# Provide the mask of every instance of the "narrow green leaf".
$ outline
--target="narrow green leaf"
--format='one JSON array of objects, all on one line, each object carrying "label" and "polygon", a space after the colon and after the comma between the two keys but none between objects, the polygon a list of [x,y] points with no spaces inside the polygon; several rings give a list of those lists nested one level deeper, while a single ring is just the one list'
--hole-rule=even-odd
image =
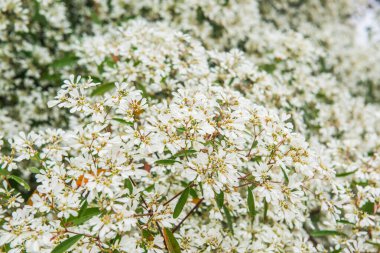
[{"label": "narrow green leaf", "polygon": [[186,129],[184,127],[180,127],[176,129],[178,131],[176,132],[180,134],[184,132],[185,132]]},{"label": "narrow green leaf", "polygon": [[149,186],[144,189],[144,191],[149,192],[150,192],[155,188],[155,184],[153,184]]},{"label": "narrow green leaf", "polygon": [[134,123],[132,122],[128,122],[121,118],[114,118],[112,119],[120,123],[129,125],[130,126],[134,126]]},{"label": "narrow green leaf", "polygon": [[222,191],[221,190],[219,194],[215,194],[215,199],[217,204],[219,208],[219,209],[223,209],[222,208],[224,204],[224,192]]},{"label": "narrow green leaf", "polygon": [[181,162],[171,159],[162,159],[164,160],[159,160],[155,161],[155,164],[158,165],[172,165],[177,162],[179,163]]},{"label": "narrow green leaf", "polygon": [[264,222],[268,221],[267,220],[268,205],[267,201],[266,200],[265,198],[264,200]]},{"label": "narrow green leaf", "polygon": [[196,191],[192,188],[190,188],[190,192],[189,192],[192,197],[194,198],[198,198],[198,195]]},{"label": "narrow green leaf", "polygon": [[365,203],[360,209],[365,212],[369,214],[374,214],[374,204],[373,202],[369,202],[369,201]]},{"label": "narrow green leaf", "polygon": [[344,177],[355,173],[358,169],[355,169],[355,170],[347,172],[342,173],[338,173],[337,172],[336,177]]},{"label": "narrow green leaf", "polygon": [[367,240],[366,242],[377,247],[379,250],[380,248],[380,243],[375,242]]},{"label": "narrow green leaf", "polygon": [[92,91],[91,96],[98,96],[102,95],[111,90],[115,87],[114,83],[106,83],[98,86]]},{"label": "narrow green leaf", "polygon": [[41,173],[40,172],[40,170],[38,168],[34,167],[30,167],[29,169],[32,173],[37,174]]},{"label": "narrow green leaf", "polygon": [[317,231],[312,231],[310,234],[311,236],[316,237],[334,236],[345,236],[345,234],[341,232],[333,230],[315,230]]},{"label": "narrow green leaf", "polygon": [[281,169],[283,173],[285,180],[287,186],[289,183],[289,179],[287,174],[283,168],[281,166]]},{"label": "narrow green leaf", "polygon": [[251,149],[255,148],[258,144],[258,141],[257,140],[253,142],[251,146]]},{"label": "narrow green leaf", "polygon": [[337,220],[337,222],[344,224],[351,225],[355,225],[355,224],[346,220]]},{"label": "narrow green leaf", "polygon": [[163,231],[164,237],[164,239],[166,243],[169,253],[181,253],[181,249],[178,242],[174,236],[170,229],[166,228],[165,227]]},{"label": "narrow green leaf", "polygon": [[232,217],[228,209],[225,205],[223,205],[223,209],[227,220],[227,224],[229,228],[232,233],[233,235],[234,233],[233,228]]},{"label": "narrow green leaf", "polygon": [[173,215],[173,218],[177,218],[179,216],[183,209],[188,199],[189,194],[190,190],[190,189],[188,186],[182,193],[175,207]]},{"label": "narrow green leaf", "polygon": [[81,207],[81,209],[79,211],[78,215],[79,217],[83,215],[84,211],[87,209],[88,205],[88,204],[87,200],[85,200]]},{"label": "narrow green leaf", "polygon": [[192,155],[196,153],[197,153],[197,151],[192,149],[188,149],[190,150],[184,150],[180,151],[173,156],[174,157],[182,157]]},{"label": "narrow green leaf", "polygon": [[84,235],[76,235],[74,236],[69,238],[62,242],[58,245],[52,250],[52,253],[62,253],[67,251],[79,241],[83,236]]},{"label": "narrow green leaf", "polygon": [[99,209],[97,208],[89,208],[85,210],[84,210],[81,216],[76,217],[70,221],[77,226],[82,224],[89,220],[93,217],[99,215],[101,213]]},{"label": "narrow green leaf", "polygon": [[149,95],[147,91],[146,90],[145,86],[140,83],[136,84],[136,86],[140,91],[141,89],[141,93],[142,97],[147,98],[149,97]]},{"label": "narrow green leaf", "polygon": [[22,186],[28,191],[30,191],[30,187],[27,182],[23,179],[17,176],[13,175],[9,175],[8,178],[13,180]]},{"label": "narrow green leaf", "polygon": [[125,185],[129,190],[130,194],[134,193],[133,192],[133,185],[130,179],[125,179]]},{"label": "narrow green leaf", "polygon": [[247,201],[249,212],[249,214],[252,216],[250,217],[255,217],[256,213],[255,207],[255,203],[251,187],[248,187],[248,192]]},{"label": "narrow green leaf", "polygon": [[63,67],[72,65],[77,62],[78,58],[74,55],[76,54],[67,54],[61,58],[54,60],[50,65],[51,67],[56,68],[63,68]]}]

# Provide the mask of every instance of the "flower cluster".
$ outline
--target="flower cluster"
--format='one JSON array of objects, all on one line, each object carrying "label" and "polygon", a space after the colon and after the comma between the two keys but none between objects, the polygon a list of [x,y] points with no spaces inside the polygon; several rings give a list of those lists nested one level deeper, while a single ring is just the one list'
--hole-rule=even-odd
[{"label": "flower cluster", "polygon": [[380,10],[377,3],[369,0],[305,1],[262,0],[222,1],[213,0],[155,1],[97,1],[4,0],[0,5],[0,74],[0,252],[176,252],[377,252],[380,247],[380,86],[378,25],[372,24],[360,30],[359,21],[369,15],[378,22]]}]

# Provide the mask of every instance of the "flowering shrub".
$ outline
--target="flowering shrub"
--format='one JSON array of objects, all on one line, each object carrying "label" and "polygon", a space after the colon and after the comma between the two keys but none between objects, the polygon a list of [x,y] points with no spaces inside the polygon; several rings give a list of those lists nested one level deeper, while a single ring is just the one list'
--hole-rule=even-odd
[{"label": "flowering shrub", "polygon": [[378,20],[376,3],[364,1],[280,1],[116,1],[34,1],[6,0],[0,3],[0,41],[1,71],[0,146],[0,252],[305,252],[377,252],[380,248],[380,141],[379,67],[375,64],[380,57],[376,36],[368,37],[363,45],[358,42],[355,19],[371,12],[374,20]]}]

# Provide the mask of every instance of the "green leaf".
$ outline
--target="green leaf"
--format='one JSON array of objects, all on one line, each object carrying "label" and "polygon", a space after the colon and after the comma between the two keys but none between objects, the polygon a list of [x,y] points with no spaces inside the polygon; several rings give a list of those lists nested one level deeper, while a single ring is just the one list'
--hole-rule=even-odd
[{"label": "green leaf", "polygon": [[176,132],[180,134],[184,132],[185,132],[186,129],[184,127],[180,127],[176,129],[178,131]]},{"label": "green leaf", "polygon": [[256,213],[255,207],[255,203],[251,187],[248,187],[248,192],[247,201],[249,213],[252,216],[250,217],[255,217]]},{"label": "green leaf", "polygon": [[142,97],[147,98],[149,97],[149,95],[147,91],[146,90],[145,86],[140,83],[136,84],[136,89],[137,87],[140,91],[141,89],[142,94],[141,92]]},{"label": "green leaf", "polygon": [[340,219],[342,220],[337,220],[338,224],[339,223],[350,225],[355,225],[355,224],[346,220],[344,220]]},{"label": "green leaf", "polygon": [[155,161],[155,164],[158,165],[172,165],[176,162],[180,163],[181,162],[171,159],[162,159],[164,160],[159,160]]},{"label": "green leaf", "polygon": [[283,173],[285,180],[287,186],[289,183],[289,179],[286,172],[285,171],[281,166],[281,169]]},{"label": "green leaf", "polygon": [[83,212],[87,209],[88,205],[88,204],[87,200],[85,200],[81,207],[81,209],[79,211],[78,215],[79,217],[83,215]]},{"label": "green leaf", "polygon": [[82,224],[89,220],[93,217],[98,215],[101,213],[99,209],[94,207],[95,208],[89,208],[84,210],[80,216],[76,217],[69,221],[73,224],[77,226]]},{"label": "green leaf", "polygon": [[190,192],[189,192],[192,197],[194,198],[198,198],[198,195],[196,191],[192,188],[190,188]]},{"label": "green leaf", "polygon": [[[0,250],[5,250],[4,251],[5,252],[9,252],[11,250],[10,243],[4,245],[1,247],[0,245]],[[2,252],[4,252],[2,251],[0,251]]]},{"label": "green leaf", "polygon": [[6,176],[9,175],[9,171],[6,169],[0,169],[0,175]]},{"label": "green leaf", "polygon": [[67,251],[79,241],[83,236],[84,235],[76,235],[74,236],[69,238],[62,242],[57,246],[53,249],[52,253],[62,253]]},{"label": "green leaf", "polygon": [[132,122],[128,122],[121,118],[114,118],[112,119],[120,123],[129,125],[130,126],[134,126],[134,123]]},{"label": "green leaf", "polygon": [[67,54],[61,58],[54,60],[50,65],[51,67],[56,68],[62,68],[66,66],[72,65],[77,62],[78,58],[74,55],[76,54]]},{"label": "green leaf", "polygon": [[149,186],[144,189],[144,191],[149,192],[150,192],[155,188],[155,184],[153,184]]},{"label": "green leaf", "polygon": [[182,157],[192,155],[196,153],[197,153],[197,151],[192,149],[188,149],[190,150],[184,150],[180,151],[173,156],[174,157]]},{"label": "green leaf", "polygon": [[369,202],[369,201],[365,203],[360,209],[365,212],[369,214],[374,214],[374,204],[373,202]]},{"label": "green leaf", "polygon": [[8,178],[13,180],[25,188],[25,190],[30,191],[30,187],[27,182],[23,179],[17,176],[13,175],[9,175]]},{"label": "green leaf", "polygon": [[174,236],[170,229],[166,228],[165,227],[163,232],[164,236],[164,239],[166,243],[166,245],[168,249],[169,253],[181,253],[181,249],[178,242]]},{"label": "green leaf", "polygon": [[124,183],[125,181],[125,185],[129,190],[130,194],[134,193],[133,192],[133,185],[130,179],[125,179]]},{"label": "green leaf", "polygon": [[356,169],[354,170],[349,172],[339,173],[336,174],[336,177],[344,177],[355,173],[358,169]]},{"label": "green leaf", "polygon": [[219,208],[219,209],[223,209],[222,208],[224,204],[224,192],[222,191],[221,190],[219,194],[215,194],[215,199],[217,204]]},{"label": "green leaf", "polygon": [[334,236],[347,236],[343,233],[338,231],[332,230],[315,230],[317,231],[312,231],[310,234],[311,236],[316,237]]},{"label": "green leaf", "polygon": [[259,65],[259,69],[264,71],[270,74],[271,74],[275,71],[276,67],[276,65],[274,64],[264,64],[260,66]]},{"label": "green leaf", "polygon": [[366,242],[377,247],[379,250],[380,248],[380,243],[375,242],[367,240]]},{"label": "green leaf", "polygon": [[177,218],[180,214],[184,207],[187,201],[189,195],[190,189],[190,187],[187,187],[182,193],[175,207],[173,215],[173,218]]},{"label": "green leaf", "polygon": [[267,201],[266,200],[265,198],[264,200],[264,222],[268,221],[267,220],[268,205]]},{"label": "green leaf", "polygon": [[233,228],[232,217],[228,209],[225,205],[223,205],[223,209],[227,220],[227,224],[229,228],[232,233],[233,235],[234,233]]},{"label": "green leaf", "polygon": [[37,174],[41,173],[40,172],[40,170],[38,168],[34,167],[30,167],[29,169],[32,173]]},{"label": "green leaf", "polygon": [[98,86],[92,91],[91,96],[98,96],[102,95],[111,90],[115,87],[114,83],[106,83]]}]

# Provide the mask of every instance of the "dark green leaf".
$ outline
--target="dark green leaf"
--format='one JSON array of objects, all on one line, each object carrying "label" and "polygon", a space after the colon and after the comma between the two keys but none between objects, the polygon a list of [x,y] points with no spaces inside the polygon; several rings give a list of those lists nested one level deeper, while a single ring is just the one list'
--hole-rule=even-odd
[{"label": "dark green leaf", "polygon": [[224,192],[222,191],[221,190],[219,194],[215,194],[215,199],[217,204],[220,209],[222,209],[222,208],[224,204]]},{"label": "dark green leaf", "polygon": [[88,205],[87,199],[82,205],[80,210],[79,211],[78,215],[79,217],[83,215],[84,211],[87,209]]},{"label": "dark green leaf", "polygon": [[180,253],[181,251],[181,249],[178,242],[174,236],[170,229],[166,228],[165,227],[163,232],[164,236],[164,239],[166,243],[169,253]]},{"label": "dark green leaf", "polygon": [[365,212],[369,214],[374,214],[374,204],[373,202],[369,202],[369,201],[365,203],[360,209]]},{"label": "dark green leaf", "polygon": [[267,220],[268,205],[267,201],[266,200],[265,198],[264,200],[264,222],[268,221]]},{"label": "dark green leaf", "polygon": [[225,205],[223,205],[223,209],[227,220],[227,224],[229,228],[232,233],[233,235],[234,233],[233,228],[232,217],[228,209]]},{"label": "dark green leaf", "polygon": [[98,86],[92,91],[91,96],[98,96],[102,95],[111,90],[115,87],[114,83],[105,83],[107,84],[103,84]]},{"label": "dark green leaf", "polygon": [[130,194],[134,193],[133,192],[133,185],[130,179],[125,179],[125,185],[129,190]]},{"label": "dark green leaf", "polygon": [[159,160],[155,161],[155,164],[158,165],[172,165],[176,162],[180,163],[181,162],[171,159],[162,159],[164,160]]},{"label": "dark green leaf", "polygon": [[40,170],[38,168],[34,167],[30,167],[29,169],[32,173],[39,174],[40,172]]},{"label": "dark green leaf", "polygon": [[57,59],[52,62],[50,66],[52,66],[54,68],[61,68],[67,66],[72,65],[77,62],[78,58],[73,54],[67,54],[61,58]]},{"label": "dark green leaf", "polygon": [[134,126],[134,123],[132,122],[128,122],[121,118],[113,118],[113,120],[120,122],[118,123],[126,124],[130,126]]},{"label": "dark green leaf", "polygon": [[285,181],[288,186],[289,180],[289,179],[286,172],[285,171],[281,166],[281,169],[283,173],[285,180]]},{"label": "dark green leaf", "polygon": [[319,230],[315,231],[312,231],[310,234],[311,236],[316,237],[334,236],[345,236],[345,234],[344,233],[333,230]]},{"label": "dark green leaf", "polygon": [[100,214],[101,213],[99,209],[97,208],[89,208],[85,210],[84,211],[81,215],[81,216],[75,218],[71,220],[72,223],[77,226],[78,225],[80,225],[91,219],[91,218]]},{"label": "dark green leaf", "polygon": [[192,155],[196,153],[197,153],[197,151],[192,149],[188,150],[184,150],[180,151],[173,156],[174,157],[182,157]]},{"label": "dark green leaf", "polygon": [[76,235],[74,236],[69,238],[64,241],[57,246],[52,250],[52,253],[62,253],[67,251],[79,241],[83,236],[84,235]]},{"label": "dark green leaf", "polygon": [[350,222],[346,220],[337,220],[337,222],[344,224],[351,225],[355,225],[355,224]]},{"label": "dark green leaf", "polygon": [[13,175],[9,175],[8,178],[13,180],[22,186],[28,191],[30,190],[30,187],[27,182],[23,179],[17,176]]},{"label": "dark green leaf", "polygon": [[197,192],[192,188],[190,188],[190,192],[189,192],[192,197],[194,198],[198,198]]},{"label": "dark green leaf", "polygon": [[155,185],[153,184],[144,189],[144,191],[151,192],[155,187]]},{"label": "dark green leaf", "polygon": [[344,177],[355,173],[358,169],[356,169],[354,170],[349,172],[339,173],[336,174],[336,177]]},{"label": "dark green leaf", "polygon": [[187,187],[182,193],[175,207],[173,215],[173,218],[177,218],[180,214],[184,207],[187,201],[189,195],[190,189],[190,187]]},{"label": "dark green leaf", "polygon": [[250,217],[255,217],[256,213],[255,207],[255,203],[251,187],[248,187],[248,192],[247,201],[249,213],[252,216]]}]

